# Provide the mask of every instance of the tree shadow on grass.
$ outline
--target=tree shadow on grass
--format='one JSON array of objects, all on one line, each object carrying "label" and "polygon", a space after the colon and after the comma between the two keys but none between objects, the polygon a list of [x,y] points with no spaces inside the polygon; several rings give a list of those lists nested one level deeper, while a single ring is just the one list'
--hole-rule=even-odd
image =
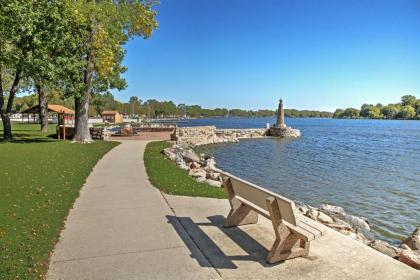
[{"label": "tree shadow on grass", "polygon": [[3,140],[3,134],[0,134],[0,144],[13,143],[19,144],[32,143],[40,143],[57,142],[57,139],[55,134],[47,135],[49,136],[41,135],[32,135],[25,133],[13,133],[13,139],[11,140]]}]

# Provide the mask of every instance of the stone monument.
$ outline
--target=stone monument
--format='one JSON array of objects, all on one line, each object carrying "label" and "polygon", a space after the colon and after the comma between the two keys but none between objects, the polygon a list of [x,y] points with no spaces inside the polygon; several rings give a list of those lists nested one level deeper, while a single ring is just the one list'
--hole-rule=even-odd
[{"label": "stone monument", "polygon": [[284,114],[283,101],[284,100],[280,99],[278,109],[277,118],[277,122],[275,126],[276,127],[281,128],[285,128],[286,126],[284,122]]},{"label": "stone monument", "polygon": [[279,103],[277,115],[277,121],[275,125],[269,128],[267,132],[268,137],[269,136],[280,137],[286,137],[297,138],[301,136],[301,134],[299,130],[286,126],[284,119],[284,113],[283,100],[281,99],[280,98]]}]

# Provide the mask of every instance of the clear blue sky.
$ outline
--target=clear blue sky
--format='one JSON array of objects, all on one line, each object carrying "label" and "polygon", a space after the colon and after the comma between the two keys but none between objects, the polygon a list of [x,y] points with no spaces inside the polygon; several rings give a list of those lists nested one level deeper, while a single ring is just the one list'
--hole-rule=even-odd
[{"label": "clear blue sky", "polygon": [[337,0],[332,1],[294,0],[161,0],[161,4],[157,7],[159,27],[149,40],[135,39],[126,44],[127,55],[124,63],[130,69],[125,74],[128,84],[127,90],[115,93],[117,98],[124,101],[134,94],[142,99],[172,100],[177,103],[197,104],[209,108],[219,107],[253,109],[262,108],[276,108],[278,98],[283,97],[287,108],[333,110],[338,107],[359,107],[363,103],[383,103],[398,102],[403,94],[412,94],[420,98],[420,1],[414,0],[351,1]]}]

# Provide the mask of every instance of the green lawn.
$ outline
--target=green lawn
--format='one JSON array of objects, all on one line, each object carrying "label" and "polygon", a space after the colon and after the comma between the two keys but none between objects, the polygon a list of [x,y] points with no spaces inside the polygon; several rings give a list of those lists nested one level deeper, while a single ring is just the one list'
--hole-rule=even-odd
[{"label": "green lawn", "polygon": [[[39,125],[13,124],[13,131],[16,139],[10,142],[0,142],[0,279],[40,279],[45,275],[49,256],[59,236],[60,231],[71,207],[78,195],[81,187],[97,161],[106,153],[119,143],[113,142],[97,141],[91,144],[73,144],[68,141],[58,141],[47,136],[55,130],[55,125],[51,125],[49,133],[39,133]],[[0,122],[0,139],[2,135],[2,128]]]},{"label": "green lawn", "polygon": [[144,156],[144,160],[147,172],[150,180],[153,185],[164,192],[170,194],[186,196],[220,198],[226,198],[225,191],[221,188],[214,187],[204,183],[199,183],[193,178],[188,175],[187,172],[179,168],[172,162],[166,159],[161,153],[164,148],[169,147],[169,143],[165,141],[159,142],[151,142],[147,144]]},{"label": "green lawn", "polygon": [[[40,131],[40,124],[32,124],[20,123],[12,122],[12,126],[13,140],[10,142],[49,142],[57,140],[52,137],[56,132],[56,124],[50,124],[48,128],[49,128],[48,133],[44,133]],[[3,125],[0,119],[0,143],[4,144],[4,142],[1,142],[3,138]]]}]

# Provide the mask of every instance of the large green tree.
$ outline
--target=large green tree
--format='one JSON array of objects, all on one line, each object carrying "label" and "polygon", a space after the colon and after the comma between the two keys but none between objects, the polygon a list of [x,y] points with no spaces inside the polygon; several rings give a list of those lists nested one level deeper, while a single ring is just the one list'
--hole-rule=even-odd
[{"label": "large green tree", "polygon": [[381,111],[383,115],[386,119],[392,119],[396,118],[396,117],[399,112],[398,108],[394,105],[390,105],[384,106]]},{"label": "large green tree", "polygon": [[360,111],[354,108],[349,108],[345,109],[340,115],[339,118],[357,118],[359,117],[359,113]]},{"label": "large green tree", "polygon": [[78,24],[79,18],[76,9],[78,1],[66,0],[29,0],[25,1],[7,0],[0,5],[0,50],[0,112],[3,122],[5,139],[12,139],[12,134],[10,121],[14,100],[19,90],[24,91],[37,90],[39,98],[41,126],[43,130],[47,129],[48,121],[47,100],[46,91],[57,91],[57,87],[68,90],[73,88],[70,83],[65,83],[78,64],[79,58],[74,51],[80,47],[78,38],[82,38]]},{"label": "large green tree", "polygon": [[403,97],[402,95],[401,102],[403,106],[410,106],[414,107],[416,101],[416,97],[412,95],[404,95]]},{"label": "large green tree", "polygon": [[30,47],[33,40],[34,21],[35,19],[34,13],[31,9],[31,1],[21,3],[17,1],[3,1],[0,7],[0,98],[0,113],[3,124],[4,138],[6,140],[12,139],[12,131],[10,119],[12,112],[14,100],[17,93],[23,88],[22,81],[25,77],[24,69],[27,67],[27,59],[30,51]]},{"label": "large green tree", "polygon": [[402,106],[400,111],[398,115],[397,116],[398,118],[407,119],[412,119],[416,116],[416,112],[414,108],[414,107],[407,105],[403,106]]},{"label": "large green tree", "polygon": [[420,119],[420,99],[417,99],[415,103],[414,107],[416,111],[416,115],[417,119]]},{"label": "large green tree", "polygon": [[126,85],[125,81],[120,75],[127,70],[122,66],[122,62],[125,52],[122,46],[131,38],[137,36],[148,38],[157,26],[155,18],[156,12],[153,10],[151,1],[134,0],[106,1],[79,1],[78,11],[81,16],[80,21],[80,28],[86,31],[81,40],[82,45],[80,58],[84,63],[83,71],[76,82],[81,85],[82,90],[75,94],[76,128],[76,132],[73,141],[86,143],[92,141],[89,130],[88,123],[88,116],[89,105],[92,94],[97,93],[105,92],[112,88],[123,89]]},{"label": "large green tree", "polygon": [[48,131],[48,98],[47,93],[58,92],[63,93],[66,89],[64,82],[78,60],[70,46],[75,46],[78,42],[77,38],[80,38],[83,33],[80,33],[76,27],[78,19],[72,0],[63,0],[59,1],[45,0],[33,1],[32,10],[36,12],[36,20],[34,23],[34,39],[31,45],[28,60],[27,72],[33,82],[33,85],[37,92],[40,109],[41,130]]}]

